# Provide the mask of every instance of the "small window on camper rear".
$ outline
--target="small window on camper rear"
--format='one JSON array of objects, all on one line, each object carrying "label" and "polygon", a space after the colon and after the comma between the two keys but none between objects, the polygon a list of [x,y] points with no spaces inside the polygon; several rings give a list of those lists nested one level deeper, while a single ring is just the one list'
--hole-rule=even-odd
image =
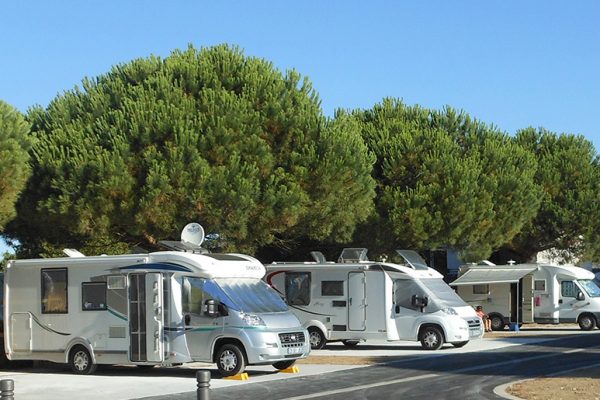
[{"label": "small window on camper rear", "polygon": [[107,308],[106,297],[107,299],[107,286],[105,282],[83,282],[82,285],[82,311],[106,310]]},{"label": "small window on camper rear", "polygon": [[481,294],[485,295],[489,294],[489,285],[487,284],[478,284],[472,286],[473,290],[473,294]]},{"label": "small window on camper rear", "polygon": [[344,292],[343,281],[321,281],[321,296],[343,296]]},{"label": "small window on camper rear", "polygon": [[292,305],[310,305],[311,276],[310,272],[287,272],[285,279],[285,291],[287,304]]},{"label": "small window on camper rear", "polygon": [[68,293],[67,268],[58,268],[54,269],[41,269],[41,290],[42,294],[41,301],[41,307],[42,313],[68,313]]},{"label": "small window on camper rear", "polygon": [[546,291],[546,281],[544,280],[535,280],[534,283],[534,290],[537,291]]}]

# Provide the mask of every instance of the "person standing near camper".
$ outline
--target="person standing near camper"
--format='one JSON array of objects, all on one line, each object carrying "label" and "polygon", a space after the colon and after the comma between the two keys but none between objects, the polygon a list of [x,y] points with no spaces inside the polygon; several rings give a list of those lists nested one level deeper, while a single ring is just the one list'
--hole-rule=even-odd
[{"label": "person standing near camper", "polygon": [[483,310],[482,306],[477,306],[476,309],[476,313],[482,320],[484,325],[485,331],[486,332],[490,332],[492,331],[491,326],[491,321],[488,316]]}]

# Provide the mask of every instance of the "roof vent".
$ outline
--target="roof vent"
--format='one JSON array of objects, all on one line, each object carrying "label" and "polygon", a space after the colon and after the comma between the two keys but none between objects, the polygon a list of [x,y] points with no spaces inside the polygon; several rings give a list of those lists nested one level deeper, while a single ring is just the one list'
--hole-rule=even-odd
[{"label": "roof vent", "polygon": [[338,263],[356,263],[369,261],[367,255],[368,250],[365,248],[344,248],[338,260]]}]

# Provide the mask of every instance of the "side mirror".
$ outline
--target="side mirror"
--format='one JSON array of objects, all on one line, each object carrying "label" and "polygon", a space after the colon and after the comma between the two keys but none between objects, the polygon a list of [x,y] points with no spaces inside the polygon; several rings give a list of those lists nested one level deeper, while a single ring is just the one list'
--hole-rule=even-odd
[{"label": "side mirror", "polygon": [[428,305],[428,297],[421,297],[417,295],[413,295],[411,298],[411,304],[413,307],[421,309],[422,312],[424,310],[422,309]]},{"label": "side mirror", "polygon": [[584,294],[580,291],[579,291],[576,296],[576,299],[579,301],[581,301],[585,299],[585,298]]},{"label": "side mirror", "polygon": [[218,308],[219,304],[220,304],[217,300],[213,299],[209,299],[204,302],[205,309],[205,315],[212,318],[217,317],[220,315]]},{"label": "side mirror", "polygon": [[227,316],[229,315],[228,311],[228,307],[224,304],[219,302],[217,308],[218,312],[220,316]]}]

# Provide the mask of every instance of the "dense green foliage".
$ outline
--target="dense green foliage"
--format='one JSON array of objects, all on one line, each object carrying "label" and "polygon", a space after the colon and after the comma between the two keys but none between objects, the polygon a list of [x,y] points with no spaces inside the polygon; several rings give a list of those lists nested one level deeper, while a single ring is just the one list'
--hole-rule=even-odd
[{"label": "dense green foliage", "polygon": [[0,101],[0,223],[4,238],[20,242],[18,256],[57,256],[63,247],[76,247],[86,254],[125,253],[134,245],[152,249],[160,239],[178,239],[182,226],[194,220],[219,236],[207,246],[243,252],[259,251],[266,257],[348,245],[369,247],[371,256],[391,255],[396,248],[459,250],[465,260],[483,259],[502,247],[526,260],[540,250],[555,249],[600,260],[600,159],[590,142],[578,136],[525,128],[514,137],[454,109],[430,110],[389,98],[367,110],[338,111],[333,119],[324,118],[318,96],[308,79],[294,71],[280,72],[269,61],[245,56],[239,49],[224,45],[200,50],[175,51],[167,58],[150,57],[115,66],[108,72],[56,97],[47,108],[32,107],[25,119],[11,107]]},{"label": "dense green foliage", "polygon": [[535,218],[530,221],[512,243],[512,247],[526,258],[542,250],[553,249],[567,252],[572,255],[597,256],[597,242],[600,225],[600,209],[599,205],[600,195],[599,185],[600,175],[597,154],[592,144],[582,136],[566,134],[558,135],[543,129],[528,128],[517,132],[516,141],[537,157],[538,165],[535,179],[543,188],[540,209]]},{"label": "dense green foliage", "polygon": [[28,116],[39,139],[33,150],[33,175],[19,205],[19,217],[10,227],[9,234],[22,242],[22,252],[32,254],[48,251],[48,246],[80,246],[85,243],[109,243],[108,248],[137,244],[149,246],[164,238],[178,239],[182,226],[191,221],[199,221],[211,232],[218,232],[225,250],[252,251],[258,246],[302,236],[320,240],[349,240],[357,222],[364,221],[370,212],[375,185],[370,173],[373,160],[362,140],[355,121],[347,120],[328,122],[322,114],[318,97],[308,80],[293,71],[283,74],[263,59],[245,57],[240,50],[226,46],[199,50],[176,51],[164,59],[153,57],[114,67],[108,74],[84,80],[83,86],[59,96],[45,109],[32,109]]},{"label": "dense green foliage", "polygon": [[30,126],[19,112],[11,106],[0,100],[0,231],[3,229],[5,224],[15,216],[15,203],[19,194],[25,185],[30,173],[28,149],[30,140],[29,135]]},{"label": "dense green foliage", "polygon": [[491,127],[449,108],[442,111],[431,111],[417,107],[408,107],[396,100],[388,99],[369,110],[354,113],[364,124],[364,137],[370,148],[377,156],[375,177],[379,185],[377,204],[378,216],[370,221],[369,236],[377,241],[377,246],[389,252],[396,248],[448,248],[460,250],[467,260],[490,256],[491,252],[514,237],[525,223],[534,216],[538,208],[539,188],[534,181],[536,166],[534,157],[506,135]]}]

